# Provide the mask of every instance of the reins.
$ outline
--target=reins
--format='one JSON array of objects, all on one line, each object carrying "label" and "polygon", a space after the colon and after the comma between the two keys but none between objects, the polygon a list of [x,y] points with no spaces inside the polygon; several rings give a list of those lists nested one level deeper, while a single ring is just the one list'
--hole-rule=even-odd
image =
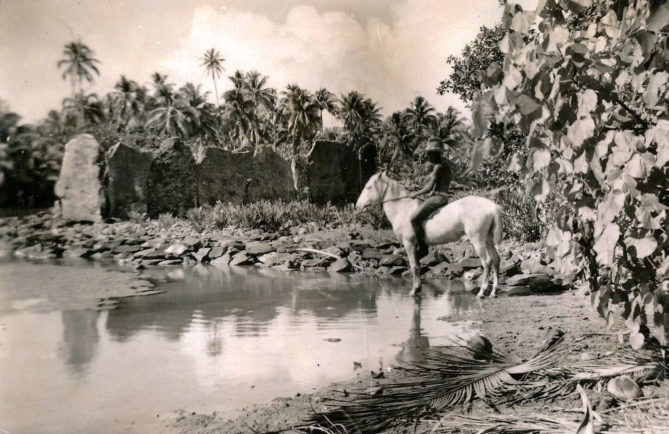
[{"label": "reins", "polygon": [[[369,203],[364,206],[363,209],[365,209],[370,206],[375,205],[381,205],[388,202],[404,199],[413,199],[413,197],[411,196],[402,196],[398,197],[389,199],[383,199],[379,202]],[[382,198],[385,198],[387,192],[390,187],[390,183],[388,181],[387,184],[382,195]]]}]

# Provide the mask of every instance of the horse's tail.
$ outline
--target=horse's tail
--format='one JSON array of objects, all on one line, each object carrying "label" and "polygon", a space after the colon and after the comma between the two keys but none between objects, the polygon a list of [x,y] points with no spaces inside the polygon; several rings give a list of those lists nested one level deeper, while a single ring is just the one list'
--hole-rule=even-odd
[{"label": "horse's tail", "polygon": [[502,210],[500,206],[496,206],[495,210],[493,213],[493,221],[490,230],[493,237],[494,244],[498,244],[501,242],[503,234],[502,214]]}]

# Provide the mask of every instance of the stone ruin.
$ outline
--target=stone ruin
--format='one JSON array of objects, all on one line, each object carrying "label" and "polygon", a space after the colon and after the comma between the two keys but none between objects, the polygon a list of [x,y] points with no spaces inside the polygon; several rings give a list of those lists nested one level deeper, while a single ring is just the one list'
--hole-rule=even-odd
[{"label": "stone ruin", "polygon": [[127,218],[133,212],[156,217],[163,213],[183,215],[191,208],[207,204],[212,205],[219,201],[226,203],[240,204],[266,200],[290,201],[297,197],[299,192],[305,192],[312,202],[320,204],[342,204],[354,202],[361,189],[361,169],[359,157],[342,142],[316,141],[308,155],[299,162],[300,170],[299,178],[289,162],[270,149],[262,148],[255,156],[251,153],[237,153],[217,148],[208,148],[202,161],[197,165],[188,147],[181,141],[174,139],[165,140],[157,151],[151,153],[120,143],[114,146],[106,153],[92,135],[82,134],[67,142],[61,173],[56,188],[60,213],[68,220],[100,222],[104,217]]}]

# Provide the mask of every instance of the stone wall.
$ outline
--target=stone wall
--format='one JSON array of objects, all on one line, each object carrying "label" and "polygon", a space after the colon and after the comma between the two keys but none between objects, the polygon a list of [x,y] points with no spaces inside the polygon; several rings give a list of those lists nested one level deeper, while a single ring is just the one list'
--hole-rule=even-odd
[{"label": "stone wall", "polygon": [[313,146],[307,158],[307,176],[306,182],[309,192],[310,199],[315,203],[322,204],[328,203],[339,204],[355,202],[360,191],[360,167],[357,155],[343,143],[330,141],[316,141]]},{"label": "stone wall", "polygon": [[197,205],[197,186],[196,163],[190,150],[181,140],[173,139],[166,139],[155,154],[151,164],[147,187],[148,194],[147,199],[147,214],[153,218],[157,217],[162,213],[169,213],[182,216],[190,209]]},{"label": "stone wall", "polygon": [[107,193],[109,205],[109,213],[110,217],[127,218],[130,212],[147,213],[148,182],[153,156],[148,152],[144,152],[132,147],[119,143],[112,147],[107,154],[108,181],[107,186]]},{"label": "stone wall", "polygon": [[106,210],[106,204],[103,186],[101,181],[104,161],[101,146],[91,134],[81,134],[70,140],[65,146],[65,153],[59,178],[55,186],[55,193],[59,200],[59,211],[66,220],[100,222]]},{"label": "stone wall", "polygon": [[198,193],[200,204],[214,204],[218,201],[236,204],[252,202],[265,199],[289,201],[295,197],[295,191],[289,162],[285,160],[273,151],[269,149],[263,149],[255,156],[251,153],[235,153],[217,148],[208,148],[204,158],[198,168],[199,177],[198,182]]},{"label": "stone wall", "polygon": [[[307,157],[299,160],[298,178],[292,169],[291,164],[269,148],[261,149],[255,156],[251,153],[235,153],[217,148],[208,148],[202,162],[196,163],[189,148],[181,140],[171,139],[165,140],[154,154],[122,144],[114,145],[105,156],[99,144],[92,136],[85,134],[76,137],[66,145],[65,158],[56,191],[61,200],[63,217],[70,220],[100,221],[105,217],[127,218],[130,212],[146,213],[154,219],[164,212],[183,216],[189,208],[219,202],[239,204],[265,200],[278,200],[289,201],[295,199],[298,191],[307,191],[310,201],[321,204],[341,204],[355,202],[360,191],[361,171],[358,155],[341,142],[316,141]],[[106,186],[101,180],[106,167]]]}]

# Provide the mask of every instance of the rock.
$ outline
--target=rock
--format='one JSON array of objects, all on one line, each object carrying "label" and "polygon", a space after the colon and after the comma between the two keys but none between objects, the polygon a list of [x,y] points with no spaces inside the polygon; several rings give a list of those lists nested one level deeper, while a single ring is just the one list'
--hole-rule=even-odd
[{"label": "rock", "polygon": [[519,262],[507,260],[502,260],[500,266],[500,274],[509,277],[522,273],[519,266]]},{"label": "rock", "polygon": [[420,260],[421,265],[429,267],[437,264],[443,261],[444,259],[441,255],[433,251],[431,251],[424,257]]},{"label": "rock", "polygon": [[211,250],[209,253],[209,258],[214,259],[221,257],[225,252],[225,248],[224,248],[220,246],[216,246],[216,247],[211,248]]},{"label": "rock", "polygon": [[187,248],[193,249],[197,248],[201,243],[201,241],[199,237],[191,236],[186,236],[182,241],[182,243],[189,247]]},{"label": "rock", "polygon": [[591,352],[585,352],[580,354],[579,359],[581,361],[588,361],[595,360],[598,358],[596,354],[594,354]]},{"label": "rock", "polygon": [[325,251],[324,252],[332,254],[340,257],[344,256],[344,252],[342,249],[342,248],[335,246],[330,246],[321,250]]},{"label": "rock", "polygon": [[175,256],[180,256],[184,254],[188,249],[188,247],[184,244],[180,243],[176,243],[171,245],[165,249],[165,253],[174,255]]},{"label": "rock", "polygon": [[253,263],[252,259],[247,255],[245,251],[241,251],[233,256],[231,261],[230,261],[229,265],[233,266],[250,265]]},{"label": "rock", "polygon": [[150,217],[157,218],[162,212],[184,216],[187,210],[196,206],[197,186],[195,161],[190,150],[182,141],[175,139],[167,139],[161,145],[159,149],[155,154],[151,166],[148,181],[147,212]]},{"label": "rock", "polygon": [[266,199],[271,200],[292,200],[296,193],[294,189],[290,163],[270,149],[263,149],[254,157],[252,153],[236,153],[218,148],[211,147],[207,149],[204,159],[198,166],[199,179],[198,184],[198,193],[201,203],[214,205],[218,201],[238,204]]},{"label": "rock", "polygon": [[245,249],[248,254],[255,255],[263,255],[273,251],[271,244],[259,241],[253,241],[245,244]]},{"label": "rock", "polygon": [[352,267],[350,263],[346,258],[341,258],[343,259],[338,259],[333,262],[328,268],[328,272],[335,272],[333,273],[345,272],[350,271]]},{"label": "rock", "polygon": [[225,254],[211,261],[211,264],[214,265],[219,266],[221,265],[228,266],[232,258],[231,257],[228,253]]},{"label": "rock", "polygon": [[104,160],[101,147],[91,134],[79,134],[65,145],[65,152],[59,177],[55,187],[55,193],[60,199],[60,213],[65,220],[101,222],[103,217],[103,211],[106,207],[105,198],[101,180],[103,171],[102,165]]},{"label": "rock", "polygon": [[109,203],[109,213],[111,217],[127,218],[130,212],[136,212],[142,214],[147,212],[148,182],[152,159],[152,155],[121,143],[119,143],[109,149],[107,156],[108,178],[107,190]]},{"label": "rock", "polygon": [[479,359],[483,360],[488,359],[491,357],[493,351],[493,347],[490,341],[485,337],[480,335],[476,335],[471,338],[467,341],[467,346],[472,352],[475,359]]},{"label": "rock", "polygon": [[330,141],[316,141],[307,156],[306,182],[311,201],[318,204],[331,203],[335,204],[350,203],[356,200],[361,188],[360,181],[359,161],[357,155],[347,146],[343,143]]},{"label": "rock", "polygon": [[560,291],[566,288],[560,282],[553,278],[542,274],[533,274],[531,275],[518,275],[510,277],[506,281],[506,285],[513,287],[529,287],[534,292],[545,292]]},{"label": "rock", "polygon": [[66,249],[63,253],[63,257],[66,258],[72,258],[70,259],[78,258],[82,258],[91,255],[87,255],[88,253],[88,249],[80,247],[73,247]]},{"label": "rock", "polygon": [[182,259],[170,259],[166,260],[159,261],[157,265],[162,266],[171,266],[178,265],[182,264]]},{"label": "rock", "polygon": [[383,255],[382,253],[375,249],[375,248],[368,247],[363,249],[361,255],[362,259],[368,260],[369,259],[380,259]]},{"label": "rock", "polygon": [[438,275],[445,275],[444,271],[448,269],[450,265],[447,261],[443,261],[431,267],[430,266],[430,270],[433,274]]},{"label": "rock", "polygon": [[[392,267],[393,266],[401,266],[405,264],[405,259],[401,256],[391,254],[387,254],[382,256],[379,262],[379,265],[382,266]],[[364,259],[364,254],[363,257]]]},{"label": "rock", "polygon": [[630,334],[630,336],[629,341],[630,345],[634,350],[638,350],[642,349],[645,345],[645,337],[642,333],[636,332],[634,332]]},{"label": "rock", "polygon": [[615,396],[618,399],[624,401],[630,401],[636,398],[643,396],[643,392],[635,381],[631,377],[624,375],[611,379],[608,383],[607,388],[608,392]]},{"label": "rock", "polygon": [[203,262],[206,258],[207,259],[209,254],[211,250],[210,248],[201,248],[196,252],[192,253],[193,257],[199,262]]},{"label": "rock", "polygon": [[477,258],[466,258],[461,260],[457,263],[459,267],[461,267],[464,271],[469,270],[477,268],[482,267],[481,259]]},{"label": "rock", "polygon": [[408,271],[408,267],[404,266],[395,266],[391,268],[390,269],[388,273],[388,274],[395,275],[402,275],[407,269]]},{"label": "rock", "polygon": [[467,271],[462,274],[462,279],[470,281],[472,281],[476,279],[482,275],[482,268],[477,268],[479,269],[471,269]]},{"label": "rock", "polygon": [[329,261],[327,258],[315,258],[313,259],[306,259],[301,261],[302,268],[303,267],[307,268],[316,267],[321,267],[327,265]]}]

